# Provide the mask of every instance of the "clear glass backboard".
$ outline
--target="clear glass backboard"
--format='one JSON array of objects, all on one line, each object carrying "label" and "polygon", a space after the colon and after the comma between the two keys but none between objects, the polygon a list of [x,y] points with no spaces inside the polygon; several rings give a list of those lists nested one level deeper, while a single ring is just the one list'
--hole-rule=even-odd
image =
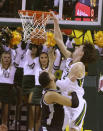
[{"label": "clear glass backboard", "polygon": [[[21,25],[21,21],[19,16],[18,14],[18,10],[34,10],[47,11],[51,11],[49,10],[55,11],[56,15],[59,17],[59,21],[61,28],[71,28],[92,29],[100,29],[102,28],[103,18],[102,19],[103,15],[102,16],[103,11],[102,6],[103,8],[103,0],[0,0],[0,25],[11,25],[9,26]],[[49,25],[53,25],[53,21],[49,21]]]}]

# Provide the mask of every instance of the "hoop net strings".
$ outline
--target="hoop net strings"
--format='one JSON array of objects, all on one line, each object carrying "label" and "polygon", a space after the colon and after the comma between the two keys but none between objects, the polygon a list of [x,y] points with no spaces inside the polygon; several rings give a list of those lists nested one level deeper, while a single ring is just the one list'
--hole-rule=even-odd
[{"label": "hoop net strings", "polygon": [[[24,34],[24,38],[23,38],[26,42],[29,41],[30,41],[30,37],[32,37],[38,39],[43,39],[41,38],[45,39],[46,37],[46,27],[45,27],[50,17],[50,14],[46,14],[48,15],[46,16],[45,17],[43,13],[37,20],[36,13],[33,14],[33,16],[28,16],[28,13],[25,15],[21,13],[19,14],[22,22],[22,25]],[[33,33],[33,37],[32,34],[31,33]],[[42,34],[41,32],[42,30]]]}]

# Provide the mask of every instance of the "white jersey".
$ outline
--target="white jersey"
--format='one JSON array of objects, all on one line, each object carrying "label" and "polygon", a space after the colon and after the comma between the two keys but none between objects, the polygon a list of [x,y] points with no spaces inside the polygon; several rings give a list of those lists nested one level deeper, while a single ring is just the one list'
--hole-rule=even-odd
[{"label": "white jersey", "polygon": [[24,68],[24,75],[35,75],[35,63],[36,65],[39,61],[39,58],[37,57],[33,59],[31,56],[31,50],[28,49],[26,53],[25,60],[23,68]]},{"label": "white jersey", "polygon": [[22,54],[19,65],[19,68],[23,68],[26,60],[25,54],[26,53]]},{"label": "white jersey", "polygon": [[75,64],[75,63],[70,65],[70,64],[72,60],[71,58],[68,58],[66,62],[64,71],[63,72],[61,80],[57,80],[56,84],[60,89],[63,94],[67,93],[65,94],[68,95],[68,92],[72,92],[75,91],[76,92],[78,96],[82,96],[83,98],[84,93],[83,84],[85,75],[85,71],[84,74],[84,75],[82,79],[78,79],[74,82],[71,81],[67,76],[69,73],[71,69]]},{"label": "white jersey", "polygon": [[16,70],[15,66],[13,65],[11,65],[7,70],[1,67],[3,66],[0,64],[0,83],[4,83],[13,84],[14,82],[14,77]]},{"label": "white jersey", "polygon": [[60,80],[57,80],[56,84],[60,89],[63,95],[66,94],[64,95],[68,95],[69,92],[71,92],[75,91],[79,97],[80,96],[83,97],[84,93],[84,89],[78,85],[78,81],[73,82],[67,77],[63,80],[64,79]]},{"label": "white jersey", "polygon": [[64,79],[68,76],[70,67],[70,63],[72,62],[72,58],[68,58],[67,60],[64,60],[64,65],[63,63],[64,67],[61,79]]},{"label": "white jersey", "polygon": [[[70,65],[70,64],[72,60],[70,57],[69,59],[67,59],[65,66],[66,67],[63,72],[62,79],[61,80],[57,80],[56,84],[60,89],[62,93],[68,96],[68,92],[73,92],[74,90],[77,94],[79,96],[83,97],[84,93],[83,84],[84,80],[84,76],[82,79],[78,79],[74,82],[71,81],[67,76],[69,73],[71,69],[75,64],[75,63]],[[85,71],[84,74],[85,76]]]},{"label": "white jersey", "polygon": [[[69,127],[72,128],[77,129],[75,130],[80,131],[81,127],[82,127],[82,123],[86,112],[86,102],[83,97],[84,93],[83,84],[84,78],[76,80],[75,82],[72,82],[67,76],[69,73],[71,69],[75,63],[70,65],[70,62],[73,60],[71,59],[67,59],[67,60],[65,65],[66,69],[64,69],[63,73],[62,78],[61,80],[57,80],[56,84],[60,89],[63,95],[70,98],[72,97],[68,95],[70,93],[74,91],[76,92],[79,100],[79,106],[77,108],[73,108],[64,106],[65,112],[65,117],[66,115],[64,122],[64,129],[65,127],[65,126],[69,124]],[[79,120],[79,115],[80,116],[83,116],[81,117],[80,118]]]},{"label": "white jersey", "polygon": [[[71,69],[75,64],[76,63],[72,64],[71,65],[72,59],[73,58],[69,58],[65,61],[63,62],[65,62],[64,65],[64,69],[62,75],[61,80],[64,80],[68,75]],[[80,87],[83,87],[84,79],[85,75],[84,73],[84,77],[81,79],[77,79],[77,82]]]},{"label": "white jersey", "polygon": [[19,50],[19,52],[21,55],[19,66],[21,68],[23,68],[26,60],[27,55],[26,57],[27,53],[26,55],[27,51],[28,48],[29,44],[30,43],[27,44],[25,49],[22,49],[21,46],[22,43],[21,42],[18,46]]},{"label": "white jersey", "polygon": [[20,62],[21,54],[19,51],[21,50],[18,48],[16,50],[12,50],[11,48],[11,56],[12,58],[10,67],[7,69],[2,68],[2,66],[0,63],[0,83],[4,83],[13,84],[14,82],[14,78],[16,70],[16,66],[17,68]]},{"label": "white jersey", "polygon": [[18,67],[20,61],[21,55],[19,52],[19,49],[18,48],[16,49],[17,53],[16,54],[14,53],[15,51],[16,50],[12,50],[11,55],[14,54],[16,55],[15,56],[15,58],[13,58],[11,65],[8,69],[6,69],[2,68],[2,66],[0,63],[0,83],[6,83],[13,84],[14,82],[14,78],[16,70],[16,67]]},{"label": "white jersey", "polygon": [[24,75],[35,75],[35,71],[36,67],[40,64],[38,64],[39,62],[39,58],[37,57],[29,61],[29,59],[26,59],[24,66]]},{"label": "white jersey", "polygon": [[35,69],[35,85],[40,85],[39,80],[39,76],[41,72],[46,71],[48,70],[48,66],[46,69],[42,69],[39,63],[38,67],[36,64]]},{"label": "white jersey", "polygon": [[66,59],[63,59],[61,62],[60,66],[60,70],[64,71],[63,70],[65,69]]},{"label": "white jersey", "polygon": [[20,62],[18,67],[23,68],[26,60],[26,51],[27,53],[26,48],[25,50],[19,51],[21,53]]},{"label": "white jersey", "polygon": [[65,128],[69,123],[69,127],[72,128],[77,129],[75,130],[80,131],[81,129],[83,120],[86,113],[86,102],[83,97],[84,93],[84,89],[83,88],[79,86],[77,81],[73,82],[68,78],[67,77],[63,80],[64,79],[60,80],[57,80],[56,84],[60,89],[62,93],[62,95],[63,95],[71,99],[73,97],[69,96],[69,92],[70,93],[74,91],[76,92],[79,100],[79,106],[77,108],[73,108],[64,106],[65,114],[64,125],[63,129],[65,129]]}]

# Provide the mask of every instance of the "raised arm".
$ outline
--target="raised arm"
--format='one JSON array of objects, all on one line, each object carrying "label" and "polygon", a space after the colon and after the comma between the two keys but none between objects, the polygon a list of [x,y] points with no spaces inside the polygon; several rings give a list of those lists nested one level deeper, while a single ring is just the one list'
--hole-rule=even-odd
[{"label": "raised arm", "polygon": [[71,52],[67,50],[66,46],[64,44],[62,35],[59,25],[58,21],[54,13],[52,12],[51,12],[53,16],[54,22],[54,33],[56,42],[60,50],[65,57],[66,58],[72,57],[71,56]]},{"label": "raised arm", "polygon": [[52,73],[54,61],[55,61],[54,50],[53,48],[50,48],[48,53],[49,59],[49,65],[48,72],[51,73]]}]

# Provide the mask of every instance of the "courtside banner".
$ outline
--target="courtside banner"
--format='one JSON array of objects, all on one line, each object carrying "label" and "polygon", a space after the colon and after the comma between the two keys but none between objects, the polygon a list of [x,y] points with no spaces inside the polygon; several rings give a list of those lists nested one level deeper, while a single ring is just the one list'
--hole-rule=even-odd
[{"label": "courtside banner", "polygon": [[[76,4],[75,11],[75,16],[83,16],[90,17],[91,11],[90,7],[79,2]],[[90,18],[83,18],[83,20],[84,21],[90,21]],[[75,20],[80,21],[82,20],[81,18],[75,18]]]}]

